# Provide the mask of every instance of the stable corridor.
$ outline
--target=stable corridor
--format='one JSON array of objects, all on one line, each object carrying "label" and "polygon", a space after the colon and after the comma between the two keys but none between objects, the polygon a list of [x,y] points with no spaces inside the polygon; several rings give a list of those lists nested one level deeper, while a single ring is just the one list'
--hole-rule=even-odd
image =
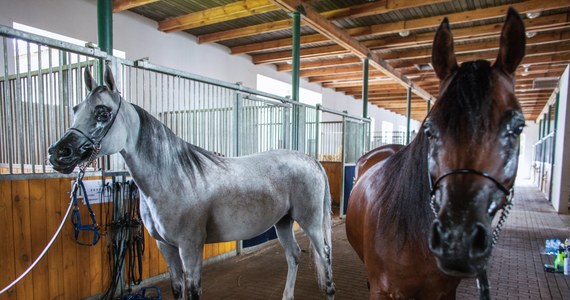
[{"label": "stable corridor", "polygon": [[[562,240],[570,236],[569,224],[570,218],[557,214],[548,203],[543,194],[528,181],[517,182],[514,206],[493,253],[489,271],[492,299],[570,299],[570,276],[543,272],[544,263],[552,264],[555,257],[542,254],[545,238],[558,238]],[[204,269],[202,281],[203,287],[203,299],[281,299],[286,276],[287,268],[283,251],[277,241],[272,241],[260,250],[219,262],[208,264]],[[348,243],[345,232],[344,221],[336,219],[333,228],[333,264],[335,281],[337,288],[336,299],[368,299],[364,267]],[[308,238],[300,231],[296,236],[303,251],[299,267],[295,295],[295,299],[323,299],[324,296],[317,287],[315,273],[309,251]],[[458,290],[457,299],[479,299],[475,280],[463,280]],[[161,288],[164,299],[172,299],[169,279],[153,283]]]}]

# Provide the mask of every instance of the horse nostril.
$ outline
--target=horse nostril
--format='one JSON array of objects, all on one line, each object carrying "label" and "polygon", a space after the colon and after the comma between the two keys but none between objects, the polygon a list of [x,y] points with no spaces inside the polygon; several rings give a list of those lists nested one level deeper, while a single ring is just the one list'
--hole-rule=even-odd
[{"label": "horse nostril", "polygon": [[478,258],[485,255],[488,251],[489,245],[488,231],[486,227],[481,223],[477,223],[471,235],[472,245],[469,254],[471,258]]},{"label": "horse nostril", "polygon": [[437,256],[439,256],[443,255],[441,236],[441,223],[437,219],[432,223],[431,232],[432,230],[431,235],[429,241],[429,247],[432,252]]},{"label": "horse nostril", "polygon": [[63,148],[59,148],[57,151],[57,155],[60,157],[67,157],[71,155],[72,153],[72,152],[71,148],[65,147]]}]

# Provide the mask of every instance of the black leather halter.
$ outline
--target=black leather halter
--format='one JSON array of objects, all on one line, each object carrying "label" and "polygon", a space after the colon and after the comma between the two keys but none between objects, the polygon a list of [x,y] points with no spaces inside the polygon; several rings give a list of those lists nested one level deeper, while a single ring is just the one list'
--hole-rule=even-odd
[{"label": "black leather halter", "polygon": [[442,175],[432,184],[431,180],[431,176],[428,170],[428,175],[430,186],[431,191],[430,192],[430,196],[434,196],[436,191],[439,187],[439,183],[446,177],[457,174],[473,174],[481,176],[491,181],[508,197],[512,192],[512,188],[508,189],[502,184],[488,173],[472,169],[454,169]]},{"label": "black leather halter", "polygon": [[[435,193],[439,186],[439,183],[447,176],[459,174],[473,174],[481,176],[493,182],[497,187],[500,190],[505,194],[506,199],[501,207],[498,208],[503,210],[502,211],[496,226],[493,231],[492,236],[492,245],[494,247],[498,240],[500,232],[509,214],[513,204],[514,187],[509,189],[502,184],[496,179],[487,173],[472,169],[454,169],[442,175],[432,184],[431,176],[429,172],[429,166],[428,169],[428,177],[430,188],[430,206],[437,220],[438,216],[438,209],[436,209],[435,198]],[[490,215],[495,206],[493,208],[489,207],[488,210]]]}]

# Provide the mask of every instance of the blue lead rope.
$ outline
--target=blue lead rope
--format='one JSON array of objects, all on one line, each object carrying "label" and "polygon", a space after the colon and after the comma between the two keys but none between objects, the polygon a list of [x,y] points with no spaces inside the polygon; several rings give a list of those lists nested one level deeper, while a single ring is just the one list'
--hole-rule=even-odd
[{"label": "blue lead rope", "polygon": [[[85,187],[81,179],[82,178],[78,178],[75,183],[72,191],[73,195],[73,210],[71,214],[71,221],[74,227],[74,234],[76,243],[82,245],[88,246],[92,246],[96,244],[100,239],[99,225],[97,224],[94,213],[89,202]],[[81,224],[81,216],[79,210],[77,198],[77,192],[80,187],[91,219],[92,224]],[[85,243],[78,240],[80,231],[93,232],[93,239],[91,243]]]}]

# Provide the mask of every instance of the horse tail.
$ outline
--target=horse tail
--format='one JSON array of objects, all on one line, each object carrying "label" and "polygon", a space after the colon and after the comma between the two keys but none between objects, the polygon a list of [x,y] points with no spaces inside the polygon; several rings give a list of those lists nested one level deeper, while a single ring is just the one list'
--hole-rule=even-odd
[{"label": "horse tail", "polygon": [[322,224],[322,230],[324,241],[324,247],[323,252],[325,256],[323,259],[326,260],[326,265],[318,261],[320,258],[319,251],[314,244],[312,246],[314,263],[316,267],[318,282],[321,289],[327,291],[327,272],[332,272],[332,270],[327,270],[324,268],[331,268],[332,264],[332,228],[331,230],[332,222],[331,195],[328,178],[323,167],[319,164],[325,182],[324,189],[323,205]]}]

